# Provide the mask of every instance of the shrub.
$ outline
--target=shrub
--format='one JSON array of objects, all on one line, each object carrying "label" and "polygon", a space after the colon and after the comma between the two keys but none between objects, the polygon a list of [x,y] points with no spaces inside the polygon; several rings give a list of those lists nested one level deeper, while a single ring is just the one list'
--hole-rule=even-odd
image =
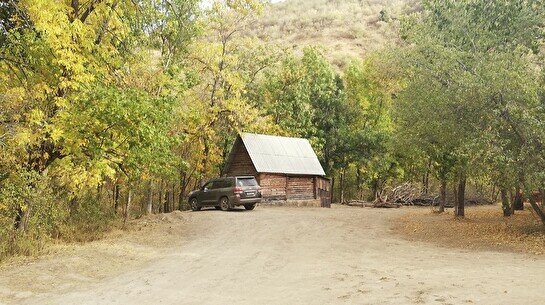
[{"label": "shrub", "polygon": [[59,200],[53,193],[50,179],[46,176],[31,171],[19,170],[3,180],[0,186],[0,259],[8,255],[16,254],[31,255],[43,248],[45,242],[58,227],[59,223],[65,216],[65,210]]}]

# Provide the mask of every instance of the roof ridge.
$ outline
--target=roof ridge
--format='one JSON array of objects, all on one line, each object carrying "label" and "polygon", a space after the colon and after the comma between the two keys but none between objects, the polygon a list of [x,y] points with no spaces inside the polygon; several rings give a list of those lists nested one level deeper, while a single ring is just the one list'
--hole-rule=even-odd
[{"label": "roof ridge", "polygon": [[278,135],[264,134],[255,133],[245,132],[240,132],[239,135],[253,135],[257,136],[274,137],[290,139],[298,139],[302,140],[309,141],[308,139],[303,137],[285,136]]}]

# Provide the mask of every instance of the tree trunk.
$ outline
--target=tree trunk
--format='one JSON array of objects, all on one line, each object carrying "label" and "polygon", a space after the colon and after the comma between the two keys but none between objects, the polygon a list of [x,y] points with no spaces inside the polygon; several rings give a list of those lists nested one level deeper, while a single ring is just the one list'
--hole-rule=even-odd
[{"label": "tree trunk", "polygon": [[226,162],[229,156],[230,151],[230,147],[229,142],[227,138],[225,138],[224,141],[222,150],[220,168],[219,167],[220,176],[224,176],[224,173]]},{"label": "tree trunk", "polygon": [[178,199],[178,209],[182,211],[183,207],[185,195],[187,185],[186,178],[187,180],[187,175],[182,169],[180,172],[180,191]]},{"label": "tree trunk", "polygon": [[124,220],[123,227],[125,227],[128,217],[129,219],[131,205],[132,201],[132,191],[130,188],[128,191],[126,205],[125,204],[124,215]]},{"label": "tree trunk", "polygon": [[440,194],[439,211],[437,212],[442,213],[445,211],[446,199],[446,193],[447,183],[446,179],[443,179],[442,181],[441,179]]},{"label": "tree trunk", "polygon": [[74,216],[78,209],[79,204],[77,199],[75,198],[71,198],[69,202],[69,216],[72,217]]},{"label": "tree trunk", "polygon": [[358,167],[357,166],[356,175],[357,193],[358,199],[361,200],[363,199],[362,184],[362,176],[361,169]]},{"label": "tree trunk", "polygon": [[203,183],[203,179],[204,177],[207,172],[209,155],[210,151],[210,148],[208,143],[208,139],[205,137],[203,140],[204,144],[204,148],[202,165],[203,165],[202,171],[199,176],[200,182],[199,180],[199,184],[201,184]]},{"label": "tree trunk", "polygon": [[22,206],[18,206],[16,210],[16,216],[15,214],[13,225],[13,229],[17,231],[20,229],[23,216],[24,213],[21,207]]},{"label": "tree trunk", "polygon": [[334,196],[335,192],[334,191],[335,182],[335,178],[334,175],[331,179],[331,195],[330,193],[332,204],[334,201]]},{"label": "tree trunk", "polygon": [[23,208],[21,207],[18,208],[17,214],[15,218],[15,226],[14,224],[15,229],[19,232],[26,232],[28,229],[31,214],[32,210],[32,205],[30,201],[31,200],[25,199],[26,209],[25,208],[23,212]]},{"label": "tree trunk", "polygon": [[515,199],[515,196],[513,192],[513,188],[509,188],[509,197],[511,201],[510,204],[510,214],[513,215],[514,215],[514,208],[513,203]]},{"label": "tree trunk", "polygon": [[424,194],[427,195],[428,195],[429,191],[429,175],[431,167],[431,159],[430,159],[427,165],[424,176],[423,175],[423,180]]},{"label": "tree trunk", "polygon": [[458,186],[456,180],[455,183],[453,185],[453,203],[455,210],[456,210],[458,195],[458,188],[457,190]]},{"label": "tree trunk", "polygon": [[492,187],[491,193],[491,197],[493,202],[497,202],[498,196],[498,194],[496,189],[496,185],[494,184]]},{"label": "tree trunk", "polygon": [[150,215],[152,213],[153,205],[153,182],[151,179],[149,183],[148,194],[148,199],[146,209],[146,214]]},{"label": "tree trunk", "polygon": [[175,210],[175,192],[176,190],[175,183],[172,183],[171,186],[171,203],[170,210],[173,211]]},{"label": "tree trunk", "polygon": [[540,219],[543,225],[545,225],[545,212],[536,202],[536,200],[527,184],[526,184],[524,180],[522,180],[523,185],[525,190],[529,195],[529,201],[530,205]]},{"label": "tree trunk", "polygon": [[506,187],[505,189],[503,186],[501,189],[501,194],[502,208],[504,217],[508,217],[511,216],[511,209],[509,200]]},{"label": "tree trunk", "polygon": [[379,193],[378,189],[379,185],[378,184],[378,179],[374,179],[372,183],[372,187],[373,195],[372,193],[373,199],[371,200],[377,200],[379,196],[378,191]]},{"label": "tree trunk", "polygon": [[523,198],[522,193],[520,186],[517,186],[515,194],[515,198],[513,202],[513,210],[523,210],[524,208]]},{"label": "tree trunk", "polygon": [[170,212],[169,208],[170,204],[170,191],[168,190],[168,186],[166,186],[167,190],[165,192],[164,197],[165,195],[164,202],[164,209],[163,207],[164,213],[168,213]]},{"label": "tree trunk", "polygon": [[530,204],[533,209],[539,217],[542,223],[545,225],[545,213],[541,207],[536,203],[534,196],[529,196]]},{"label": "tree trunk", "polygon": [[456,199],[455,212],[455,216],[458,217],[464,217],[465,215],[465,195],[466,179],[465,175],[462,174],[459,180],[457,194]]},{"label": "tree trunk", "polygon": [[539,199],[541,204],[541,208],[544,209],[545,209],[545,189],[541,188],[539,190]]},{"label": "tree trunk", "polygon": [[103,183],[102,183],[97,186],[97,195],[96,197],[98,203],[99,201],[99,204],[102,200],[103,187]]},{"label": "tree trunk", "polygon": [[198,179],[194,179],[193,188],[191,189],[199,189],[201,185],[198,183],[200,183]]},{"label": "tree trunk", "polygon": [[344,201],[344,196],[345,178],[345,168],[343,167],[342,171],[341,169],[340,184],[340,198],[341,204],[344,204],[345,200]]},{"label": "tree trunk", "polygon": [[173,202],[173,195],[171,185],[167,185],[167,209],[166,209],[169,213],[172,212]]},{"label": "tree trunk", "polygon": [[164,211],[163,193],[163,182],[161,179],[159,187],[159,191],[158,195],[159,199],[158,205],[159,207],[159,213],[163,213]]},{"label": "tree trunk", "polygon": [[118,214],[117,213],[119,207],[120,189],[120,185],[116,183],[114,186],[114,213]]}]

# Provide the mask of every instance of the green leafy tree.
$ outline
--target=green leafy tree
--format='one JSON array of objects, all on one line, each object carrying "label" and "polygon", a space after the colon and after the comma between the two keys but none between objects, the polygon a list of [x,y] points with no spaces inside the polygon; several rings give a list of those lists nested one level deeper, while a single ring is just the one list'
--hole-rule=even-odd
[{"label": "green leafy tree", "polygon": [[[38,224],[31,220],[40,217],[39,211],[58,211],[69,210],[71,214],[51,221],[49,235],[59,231],[59,221],[96,209],[90,203],[90,194],[98,193],[106,181],[126,180],[129,184],[129,199],[132,186],[144,176],[154,172],[170,172],[174,164],[181,163],[170,152],[179,139],[169,136],[172,110],[178,95],[188,88],[190,82],[175,80],[183,78],[183,54],[192,37],[197,34],[194,18],[199,4],[195,1],[140,1],[40,1],[10,1],[1,7],[2,14],[9,16],[7,24],[3,19],[0,54],[1,106],[0,121],[0,181],[3,219],[11,219],[7,232],[18,232],[12,239],[1,239],[13,242],[31,233]],[[47,186],[53,190],[38,199],[32,191],[39,193]],[[158,54],[153,48],[158,48],[157,40],[166,48]]]},{"label": "green leafy tree", "polygon": [[190,145],[196,155],[189,157],[192,168],[196,168],[194,173],[199,183],[206,177],[219,174],[237,133],[244,131],[258,131],[262,132],[274,130],[275,127],[271,120],[252,104],[249,99],[249,89],[262,72],[271,65],[275,57],[264,45],[255,38],[242,35],[243,31],[248,27],[252,19],[260,13],[263,5],[261,1],[215,1],[205,13],[201,22],[205,38],[194,43],[190,46],[191,75],[196,75],[195,84],[186,96],[186,101],[181,112],[181,120],[191,122],[191,127],[186,130],[183,145]]},{"label": "green leafy tree", "polygon": [[376,199],[387,182],[391,179],[400,177],[402,173],[393,143],[394,126],[391,115],[392,97],[400,88],[399,77],[395,67],[387,61],[382,59],[375,55],[371,55],[364,61],[354,61],[347,69],[344,76],[347,103],[351,116],[346,127],[346,145],[350,162],[356,166],[358,172],[356,186],[360,188],[363,182],[372,190],[371,198]]},{"label": "green leafy tree", "polygon": [[[406,48],[407,54],[403,62],[407,67],[408,86],[401,96],[399,111],[407,133],[435,161],[438,176],[445,177],[443,173],[450,172],[458,184],[457,215],[463,216],[465,183],[468,177],[481,175],[477,171],[487,168],[486,160],[514,160],[512,164],[522,173],[527,163],[519,152],[530,146],[536,147],[537,139],[525,140],[519,128],[518,119],[529,118],[535,113],[538,99],[537,90],[538,85],[535,70],[535,54],[539,52],[544,30],[541,21],[544,15],[543,1],[520,1],[502,2],[474,1],[424,1],[424,11],[415,18],[409,20],[403,35],[410,43]],[[484,158],[493,152],[501,152],[499,157]],[[525,181],[522,174],[518,174],[518,180]]]}]

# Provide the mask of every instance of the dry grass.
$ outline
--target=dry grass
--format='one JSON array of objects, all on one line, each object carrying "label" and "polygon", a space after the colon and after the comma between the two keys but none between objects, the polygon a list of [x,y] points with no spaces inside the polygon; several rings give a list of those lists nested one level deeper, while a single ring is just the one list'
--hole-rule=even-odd
[{"label": "dry grass", "polygon": [[[329,59],[338,65],[345,65],[351,58],[364,56],[367,52],[384,48],[398,42],[397,30],[399,23],[398,18],[405,13],[417,9],[417,0],[285,0],[287,1],[269,6],[254,28],[254,34],[266,41],[291,47],[297,50],[309,45],[323,46]],[[387,21],[380,21],[381,11],[387,12]]]},{"label": "dry grass", "polygon": [[535,217],[528,208],[524,211],[517,211],[516,215],[508,218],[503,217],[501,209],[495,205],[485,207],[471,207],[466,209],[466,219],[455,219],[451,211],[443,214],[434,214],[428,209],[416,209],[412,212],[398,219],[394,226],[394,231],[407,237],[412,240],[429,242],[443,246],[469,249],[519,252],[540,255],[545,254],[545,227]]},{"label": "dry grass", "polygon": [[[53,290],[68,292],[78,288],[79,282],[97,283],[108,277],[142,266],[160,258],[166,250],[180,245],[188,233],[193,231],[187,224],[193,214],[176,211],[169,214],[156,214],[129,221],[125,230],[114,229],[104,234],[101,239],[85,243],[71,242],[67,243],[59,240],[54,244],[49,244],[38,256],[12,257],[3,262],[0,266],[0,299],[16,301],[21,295],[10,293],[23,287],[29,293],[47,293]],[[2,291],[1,287],[9,287],[8,291]]]}]

